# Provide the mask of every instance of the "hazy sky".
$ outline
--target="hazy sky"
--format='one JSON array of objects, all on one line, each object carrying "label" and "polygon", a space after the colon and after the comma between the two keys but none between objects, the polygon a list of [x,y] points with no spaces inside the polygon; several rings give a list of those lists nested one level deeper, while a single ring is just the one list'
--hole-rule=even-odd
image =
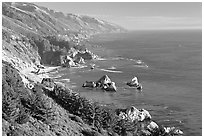
[{"label": "hazy sky", "polygon": [[202,29],[202,6],[201,2],[194,3],[174,2],[169,3],[167,2],[162,3],[162,2],[122,2],[65,2],[40,2],[35,4],[66,13],[70,13],[82,15],[87,15],[108,21],[119,25],[127,29],[133,30],[144,29]]}]

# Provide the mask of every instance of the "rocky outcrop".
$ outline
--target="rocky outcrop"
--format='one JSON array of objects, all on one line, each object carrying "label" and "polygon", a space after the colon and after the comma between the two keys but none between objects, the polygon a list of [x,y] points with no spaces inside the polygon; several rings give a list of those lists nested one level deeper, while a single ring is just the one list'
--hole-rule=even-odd
[{"label": "rocky outcrop", "polygon": [[131,106],[128,110],[127,108],[125,112],[120,111],[122,112],[118,112],[120,113],[118,114],[121,119],[127,119],[131,121],[131,122],[138,121],[144,121],[146,119],[151,119],[151,116],[147,110],[143,109],[139,109],[139,110],[133,106]]},{"label": "rocky outcrop", "polygon": [[150,136],[161,135],[165,136],[176,135],[183,135],[183,133],[180,129],[173,127],[164,127],[158,124],[154,121],[153,121],[151,116],[149,112],[147,110],[143,109],[138,109],[133,106],[129,107],[131,108],[123,109],[117,109],[116,112],[117,116],[118,114],[119,120],[120,120],[125,122],[131,124],[131,125],[127,127],[130,127],[132,124],[134,127],[138,127],[137,128],[136,132],[133,128],[125,128],[126,130],[133,129],[131,130],[133,133],[137,133],[137,135],[144,136]]},{"label": "rocky outcrop", "polygon": [[142,85],[138,82],[138,78],[137,77],[133,77],[133,79],[131,81],[126,83],[127,85],[131,87],[135,87],[137,89],[141,91],[142,89]]},{"label": "rocky outcrop", "polygon": [[64,67],[68,67],[68,68],[76,66],[76,65],[72,58],[66,55],[64,56],[60,56],[60,62],[61,60],[60,64]]},{"label": "rocky outcrop", "polygon": [[105,75],[103,76],[97,81],[96,82],[92,81],[86,81],[82,86],[82,87],[97,88],[101,88],[102,90],[109,91],[117,91],[117,88],[114,81],[113,83],[110,78],[106,75]]},{"label": "rocky outcrop", "polygon": [[81,57],[86,60],[97,59],[98,56],[96,55],[90,51],[86,49],[83,51],[78,51],[76,55],[74,56],[77,57]]}]

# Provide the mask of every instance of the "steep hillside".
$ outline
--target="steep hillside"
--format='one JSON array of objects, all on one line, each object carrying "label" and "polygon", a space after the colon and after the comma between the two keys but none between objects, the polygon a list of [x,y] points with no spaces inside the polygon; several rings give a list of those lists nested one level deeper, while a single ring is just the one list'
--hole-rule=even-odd
[{"label": "steep hillside", "polygon": [[[9,136],[58,136],[62,136],[78,135],[76,136],[88,135],[92,136],[107,135],[111,136],[120,135],[179,135],[183,133],[175,127],[164,127],[156,124],[151,118],[149,112],[143,109],[139,110],[134,107],[123,109],[118,109],[113,105],[103,105],[87,99],[81,96],[77,93],[51,79],[47,73],[54,69],[58,70],[58,65],[64,67],[80,66],[87,60],[99,58],[85,47],[85,43],[80,43],[85,39],[89,38],[92,35],[100,33],[109,33],[125,31],[124,29],[116,25],[111,24],[107,22],[86,16],[82,16],[71,14],[65,14],[43,7],[30,3],[4,3],[2,5],[2,135]],[[53,67],[45,65],[55,65]]]},{"label": "steep hillside", "polygon": [[[121,27],[111,24],[107,22],[86,16],[80,16],[72,14],[65,14],[61,12],[57,12],[53,10],[30,3],[23,3],[18,2],[14,3],[2,3],[2,10],[3,40],[3,59],[13,64],[18,63],[24,66],[30,66],[30,64],[37,64],[41,63],[50,64],[54,57],[62,55],[66,55],[70,48],[76,46],[80,45],[81,40],[89,38],[89,36],[94,34],[101,33],[116,32],[125,31]],[[58,63],[51,63],[58,66]]]},{"label": "steep hillside", "polygon": [[[100,135],[88,125],[84,123],[82,119],[75,115],[71,114],[66,110],[59,105],[51,98],[45,92],[46,89],[41,84],[37,84],[31,89],[26,88],[23,83],[21,78],[18,72],[12,65],[7,62],[3,62],[2,65],[2,135],[5,136],[57,136],[64,135],[62,136],[69,135],[78,135],[76,136],[85,135]],[[72,92],[67,90],[66,92],[70,94]],[[80,105],[78,101],[76,101],[76,105]]]},{"label": "steep hillside", "polygon": [[[87,115],[86,110],[91,113],[94,111],[87,109],[80,111],[81,105],[91,107],[88,101],[84,98],[77,96],[69,90],[63,91],[56,86],[57,90],[54,89],[54,93],[50,96],[50,92],[46,93],[47,89],[42,85],[40,84],[43,77],[49,77],[42,74],[40,78],[34,71],[45,67],[41,64],[52,65],[62,65],[70,68],[68,60],[72,61],[73,66],[78,65],[78,62],[85,60],[89,60],[96,57],[93,53],[83,47],[80,42],[92,35],[99,33],[118,32],[125,30],[122,28],[97,19],[85,16],[80,16],[72,14],[65,14],[29,3],[14,3],[4,2],[2,5],[2,83],[2,135],[10,136],[11,135],[56,135],[107,135],[107,133],[100,133],[90,126],[92,122],[86,122]],[[65,105],[69,102],[74,105],[72,108],[76,108],[72,115],[67,105]],[[62,97],[58,97],[55,92],[59,92],[64,91]],[[60,99],[64,97],[67,98],[63,103],[59,103]],[[83,111],[83,114],[78,114]]]}]

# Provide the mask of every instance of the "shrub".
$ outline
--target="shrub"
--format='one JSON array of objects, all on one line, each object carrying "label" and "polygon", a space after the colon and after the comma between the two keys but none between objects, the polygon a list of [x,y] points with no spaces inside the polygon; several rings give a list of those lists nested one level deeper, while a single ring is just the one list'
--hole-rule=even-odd
[{"label": "shrub", "polygon": [[2,75],[2,114],[3,118],[9,122],[22,124],[27,122],[29,118],[29,116],[31,116],[39,120],[48,122],[53,117],[53,113],[52,108],[49,104],[50,102],[48,98],[43,94],[42,88],[38,85],[36,85],[32,91],[28,90],[24,85],[21,78],[16,69],[6,62],[3,62]]},{"label": "shrub", "polygon": [[32,88],[32,92],[28,99],[26,99],[22,100],[22,102],[25,108],[29,111],[31,116],[35,118],[44,122],[44,121],[49,122],[53,117],[53,113],[52,108],[49,104],[50,102],[43,93],[42,89],[39,85],[35,85],[33,89]]},{"label": "shrub", "polygon": [[112,124],[115,120],[114,118],[116,117],[115,114],[114,110],[108,107],[100,105],[100,104],[96,102],[92,102],[83,97],[82,98],[79,94],[71,92],[71,91],[63,87],[56,85],[53,91],[50,91],[45,88],[44,89],[45,93],[49,96],[55,100],[55,102],[62,106],[65,109],[70,112],[70,113],[78,116],[81,117],[84,122],[92,126],[98,130],[103,129],[109,130],[107,129],[111,128]]},{"label": "shrub", "polygon": [[16,122],[22,124],[20,123],[24,123],[28,121],[28,113],[25,111],[21,102],[21,98],[24,96],[22,95],[26,96],[24,92],[25,89],[24,89],[21,78],[20,77],[16,70],[9,64],[5,62],[3,62],[4,66],[2,68],[2,117],[9,122],[13,122],[12,123]]}]

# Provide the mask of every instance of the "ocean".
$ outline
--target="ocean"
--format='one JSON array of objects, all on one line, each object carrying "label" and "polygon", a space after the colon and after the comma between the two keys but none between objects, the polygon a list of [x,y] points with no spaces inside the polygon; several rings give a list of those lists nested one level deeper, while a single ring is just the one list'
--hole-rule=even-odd
[{"label": "ocean", "polygon": [[[174,126],[180,128],[184,133],[184,135],[202,135],[202,34],[201,30],[163,30],[159,31],[138,31],[125,33],[96,35],[88,41],[91,45],[86,46],[92,51],[100,56],[102,60],[96,60],[88,61],[84,68],[74,68],[68,69],[64,68],[57,73],[58,77],[57,80],[65,83],[85,97],[104,104],[115,104],[121,107],[125,108],[132,105],[139,109],[143,108],[149,111],[155,121],[165,126]],[[101,90],[82,88],[82,84],[86,81],[96,81],[106,74],[116,83],[117,88],[117,92],[105,92]],[[136,75],[143,87],[142,93],[133,88],[127,87],[126,82],[131,80]],[[97,67],[92,70],[90,68],[90,64],[95,64]]]}]

